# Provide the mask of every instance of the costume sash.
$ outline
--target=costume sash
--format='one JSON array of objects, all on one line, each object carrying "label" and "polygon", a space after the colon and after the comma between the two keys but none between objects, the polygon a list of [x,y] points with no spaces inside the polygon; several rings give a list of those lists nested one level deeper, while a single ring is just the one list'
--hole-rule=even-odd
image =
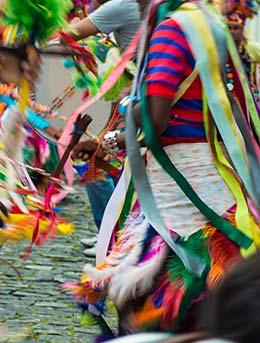
[{"label": "costume sash", "polygon": [[[146,174],[145,164],[140,152],[140,148],[138,143],[136,134],[137,130],[133,114],[133,103],[129,104],[128,112],[126,117],[127,129],[126,142],[129,161],[138,197],[143,213],[146,218],[158,233],[165,241],[167,244],[181,260],[186,268],[198,276],[201,276],[205,270],[205,264],[200,261],[197,256],[192,255],[182,247],[180,243],[173,240],[165,225],[158,209]],[[142,64],[146,45],[146,39],[148,31],[149,21],[148,23],[149,16],[149,12],[148,15],[142,26],[143,29],[139,49],[137,74],[133,86],[132,95],[135,95],[138,82],[138,75],[142,68]]]},{"label": "costume sash", "polygon": [[[165,226],[158,210],[154,199],[152,195],[151,189],[145,173],[145,167],[139,151],[139,147],[136,140],[136,128],[132,112],[132,107],[130,104],[127,119],[127,125],[128,129],[126,143],[127,141],[128,154],[136,188],[143,212],[151,224],[173,250],[181,259],[186,267],[191,270],[202,273],[203,267],[196,258],[192,261],[197,263],[195,266],[191,264],[190,256],[185,254],[188,253],[182,249],[179,251],[180,245],[177,244],[169,239],[168,232]],[[216,226],[223,229],[223,223],[227,235],[238,244],[246,248],[247,248],[251,245],[252,241],[241,232],[228,223],[223,221],[224,220],[205,205],[198,197],[196,198],[196,192],[191,195],[198,200],[200,208],[206,214],[213,215],[213,220]],[[143,126],[146,127],[145,134],[146,140],[149,140],[146,133],[154,133],[149,116],[145,116],[145,111],[142,111]],[[183,183],[184,188],[187,187],[185,192],[188,196],[187,190],[192,190],[187,182],[176,169],[168,169],[167,172],[179,177]],[[164,151],[163,149],[157,151],[157,158],[161,158],[172,167],[172,164],[167,155],[163,155]],[[155,153],[158,146],[158,140],[157,140],[152,143]],[[143,55],[140,53],[139,60],[139,71],[142,61]],[[147,37],[147,24],[146,22],[145,30],[142,37]],[[146,42],[144,38],[143,39],[141,47],[144,51]],[[143,97],[143,110],[146,108],[145,97]],[[152,135],[152,141],[156,136]],[[135,94],[135,87],[132,93]]]},{"label": "costume sash", "polygon": [[[219,68],[220,63],[217,49],[214,38],[207,20],[200,9],[194,4],[184,4],[184,11],[175,13],[172,17],[178,21],[181,25],[188,38],[195,56],[203,85],[208,99],[208,103],[215,122],[219,131],[230,156],[232,163],[249,195],[258,206],[259,202],[258,195],[254,186],[254,179],[252,176],[251,167],[248,160],[248,156],[255,151],[246,152],[246,146],[244,141],[241,136],[241,132],[238,129],[237,124],[234,118],[232,108],[224,86]],[[254,159],[258,165],[257,156]],[[224,40],[221,44],[225,44]]]},{"label": "costume sash", "polygon": [[142,125],[144,129],[145,133],[145,137],[146,143],[159,163],[163,168],[174,180],[197,209],[217,228],[222,232],[231,240],[240,246],[244,248],[248,248],[252,244],[252,240],[245,235],[223,218],[206,205],[199,197],[185,178],[175,167],[165,151],[163,149],[159,141],[158,137],[156,137],[152,123],[148,111],[147,113],[146,92],[146,83],[143,87],[142,102]]},{"label": "costume sash", "polygon": [[260,139],[260,126],[259,113],[255,104],[245,71],[241,63],[241,60],[233,38],[225,22],[223,17],[219,15],[216,9],[212,6],[205,4],[203,5],[207,10],[214,18],[214,19],[222,29],[225,33],[227,40],[227,47],[231,57],[233,64],[236,69],[242,87],[244,92],[248,113],[255,129],[258,139]]}]

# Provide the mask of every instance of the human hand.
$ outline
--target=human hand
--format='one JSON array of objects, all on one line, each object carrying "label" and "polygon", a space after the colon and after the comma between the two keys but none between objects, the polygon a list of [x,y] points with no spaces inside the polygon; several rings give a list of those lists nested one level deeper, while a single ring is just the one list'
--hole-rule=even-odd
[{"label": "human hand", "polygon": [[[98,143],[90,139],[79,143],[74,147],[72,155],[72,159],[79,159],[84,161],[88,161],[91,156],[95,153],[98,147]],[[102,159],[107,155],[102,147],[99,147],[96,157],[100,159]]]},{"label": "human hand", "polygon": [[73,18],[70,22],[71,25],[72,23],[72,25],[77,23],[81,21],[82,20],[78,17]]},{"label": "human hand", "polygon": [[78,144],[82,136],[85,132],[90,124],[93,120],[92,117],[87,114],[83,115],[81,114],[77,117],[74,128],[75,132],[73,133],[72,138],[70,144],[74,147]]}]

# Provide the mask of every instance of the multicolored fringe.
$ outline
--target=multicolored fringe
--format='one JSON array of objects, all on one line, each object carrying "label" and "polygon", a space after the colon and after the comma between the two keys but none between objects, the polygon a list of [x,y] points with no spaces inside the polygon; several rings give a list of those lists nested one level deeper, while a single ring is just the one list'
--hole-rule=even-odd
[{"label": "multicolored fringe", "polygon": [[[225,235],[218,231],[209,222],[203,229],[193,235],[186,241],[182,243],[190,253],[196,255],[207,265],[207,269],[203,277],[199,278],[189,271],[185,269],[180,259],[175,255],[169,257],[152,293],[148,297],[142,310],[135,314],[135,324],[139,326],[150,327],[153,325],[159,325],[160,329],[176,331],[190,309],[196,302],[200,301],[204,290],[215,287],[221,280],[228,269],[241,258],[239,247],[229,240]],[[234,215],[230,214],[227,219],[234,223]]]},{"label": "multicolored fringe", "polygon": [[[10,214],[5,218],[3,227],[0,231],[0,244],[17,241],[25,240],[32,241],[32,240],[36,225],[38,228],[38,235],[35,241],[35,245],[40,245],[46,240],[46,236],[49,232],[51,224],[51,220],[45,217],[45,218],[38,220],[37,214],[33,213],[28,214]],[[68,235],[72,233],[74,229],[73,225],[69,223],[64,221],[60,218],[56,218],[55,226],[52,231],[54,234],[50,238],[54,238],[58,234]]]},{"label": "multicolored fringe", "polygon": [[41,44],[45,44],[46,42],[55,31],[66,26],[66,16],[72,6],[70,0],[65,0],[61,2],[57,0],[39,0],[35,1],[25,0],[7,0],[3,11],[4,15],[4,24],[12,26],[19,26],[20,30],[20,35],[15,38],[27,43],[32,37]]},{"label": "multicolored fringe", "polygon": [[[241,258],[240,249],[224,235],[209,223],[205,225],[202,229],[193,235],[186,241],[182,241],[182,245],[193,255],[198,256],[207,267],[201,279],[186,269],[181,261],[175,254],[171,253],[164,242],[143,217],[138,216],[129,220],[124,231],[123,231],[104,264],[95,268],[89,265],[85,266],[84,271],[86,275],[82,276],[81,283],[66,283],[63,288],[70,290],[75,300],[93,304],[98,301],[111,299],[119,310],[130,300],[145,296],[146,300],[142,308],[133,314],[133,325],[148,328],[158,328],[166,330],[177,330],[192,306],[201,300],[204,290],[214,287],[219,283],[228,269]],[[231,223],[235,221],[233,213],[228,213],[227,218]]]},{"label": "multicolored fringe", "polygon": [[[72,224],[64,222],[51,211],[46,207],[32,181],[23,162],[23,156],[22,152],[25,139],[23,122],[21,118],[20,113],[16,108],[12,107],[9,111],[6,111],[2,120],[1,140],[0,155],[1,162],[0,173],[0,192],[2,205],[6,207],[7,215],[1,217],[0,244],[12,241],[29,240],[38,245],[42,244],[50,238],[53,238],[57,233],[68,234],[74,231]],[[25,252],[27,257],[32,248],[32,242],[30,246]],[[40,151],[40,145],[38,139],[37,149]]]},{"label": "multicolored fringe", "polygon": [[[223,278],[226,273],[227,268],[228,269],[237,262],[238,262],[241,257],[239,247],[229,240],[226,236],[221,233],[215,228],[211,224],[207,224],[203,230],[204,234],[207,239],[207,243],[209,254],[211,258],[211,266],[207,278],[207,287],[210,289],[216,287]],[[235,219],[235,214],[231,214],[226,218],[234,225],[236,224]]]}]

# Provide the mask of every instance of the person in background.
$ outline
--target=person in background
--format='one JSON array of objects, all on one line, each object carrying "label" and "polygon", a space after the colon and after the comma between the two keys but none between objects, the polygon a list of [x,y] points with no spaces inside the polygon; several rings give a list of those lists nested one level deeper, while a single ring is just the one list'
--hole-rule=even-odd
[{"label": "person in background", "polygon": [[121,52],[124,52],[134,36],[141,21],[141,13],[147,1],[145,0],[92,0],[92,4],[95,10],[82,20],[76,23],[71,25],[71,30],[67,33],[75,40],[80,40],[87,37],[101,33],[109,35],[109,34],[113,33],[116,41]]},{"label": "person in background", "polygon": [[[27,55],[27,59],[22,61],[15,54],[1,51],[0,54],[0,82],[5,83],[12,84],[10,83],[18,84],[21,77],[23,76],[30,82],[32,89],[39,78],[41,70],[41,57],[37,54],[31,54]],[[6,0],[0,0],[0,19],[2,19],[2,11],[5,5]],[[0,23],[0,34],[2,34],[4,30],[4,25]]]},{"label": "person in background", "polygon": [[28,55],[26,60],[21,61],[15,54],[6,52],[0,52],[0,82],[5,83],[11,83],[18,84],[21,77],[23,76],[29,81],[32,86],[34,86],[39,77],[41,70],[41,60],[39,54],[32,54]]},{"label": "person in background", "polygon": [[[231,6],[229,2],[223,2],[223,5],[221,9],[222,13],[225,17],[231,33],[239,53],[247,76],[253,93],[258,104],[260,107],[260,78],[259,74],[258,69],[260,62],[260,43],[251,40],[246,37],[245,31],[246,21],[248,18],[242,12],[238,5],[237,7],[235,1]],[[252,12],[251,17],[256,14],[256,12]]]},{"label": "person in background", "polygon": [[[226,220],[230,221],[237,227],[235,213],[229,211],[236,202],[230,189],[222,178],[213,159],[212,148],[208,143],[204,122],[208,119],[204,115],[202,77],[211,78],[211,70],[221,74],[221,64],[207,52],[209,41],[201,36],[194,17],[187,19],[185,14],[186,8],[196,8],[197,14],[205,20],[202,29],[203,33],[211,34],[214,42],[217,23],[214,23],[212,31],[207,28],[206,14],[192,0],[181,4],[176,16],[165,18],[153,31],[152,35],[147,37],[148,52],[143,60],[145,61],[142,98],[143,118],[140,117],[140,104],[135,105],[133,113],[137,126],[146,130],[149,118],[157,138],[149,136],[145,133],[148,150],[146,158],[146,170],[156,205],[160,211],[156,218],[162,217],[165,227],[182,247],[187,249],[193,257],[196,256],[206,264],[205,274],[200,277],[193,277],[177,253],[170,250],[163,237],[152,223],[149,205],[144,203],[152,198],[146,187],[140,199],[142,208],[131,212],[121,231],[114,234],[117,240],[108,251],[106,256],[96,268],[88,264],[84,267],[85,279],[76,291],[85,299],[92,304],[99,300],[111,299],[119,311],[119,334],[135,333],[145,328],[186,333],[197,328],[197,307],[205,296],[205,290],[215,287],[231,265],[241,258],[239,243],[232,240],[228,233],[224,233],[221,226],[215,227],[210,220],[189,197],[190,192],[185,192],[172,177],[169,159],[184,177],[209,208],[214,208],[223,225],[229,225]],[[143,178],[138,178],[140,170],[134,155],[128,158],[133,157],[131,166],[132,172],[136,172],[135,183],[140,185],[139,195],[143,186]],[[125,134],[114,134],[113,149],[125,149]],[[209,88],[206,88],[206,96],[214,116],[218,116]],[[228,86],[224,83],[215,88],[214,97],[220,102],[222,98],[221,90]],[[92,155],[89,146],[82,143],[81,150],[73,153]],[[194,27],[194,40],[187,36],[183,19],[189,27]],[[178,98],[178,91],[187,79],[192,81]],[[200,75],[194,73],[196,59],[200,60]],[[104,158],[106,151],[101,148],[97,157]],[[173,0],[167,3],[173,7],[178,3]],[[198,51],[196,41],[200,41],[202,48]],[[239,230],[234,227],[230,230],[236,234]],[[224,141],[226,134],[222,131],[221,135]],[[219,37],[226,38],[223,31]],[[230,100],[224,92],[228,105]],[[128,153],[133,153],[131,145]],[[137,89],[136,96],[141,92]],[[153,22],[150,17],[147,22]],[[225,110],[222,118],[225,120]],[[241,137],[241,131],[236,136]],[[165,161],[160,160],[161,155]],[[159,3],[154,1],[154,6]],[[223,247],[220,251],[219,244]]]},{"label": "person in background", "polygon": [[[67,32],[74,40],[80,40],[99,33],[107,34],[108,35],[113,33],[121,53],[123,53],[134,36],[137,30],[141,20],[141,13],[147,0],[93,0],[90,5],[93,7],[94,11],[85,18],[77,22],[73,21],[70,26],[72,30]],[[98,229],[100,228],[104,212],[107,204],[115,188],[115,184],[114,179],[109,176],[105,176],[94,182],[88,183],[86,185],[87,192],[94,218],[95,223]],[[96,236],[92,239],[84,239],[80,242],[87,248],[84,253],[87,257],[95,257],[95,250]]]},{"label": "person in background", "polygon": [[73,6],[73,7],[68,16],[68,18],[69,22],[73,22],[74,19],[76,19],[75,23],[82,19],[86,17],[90,12],[92,8],[91,4],[91,0],[72,0]]}]

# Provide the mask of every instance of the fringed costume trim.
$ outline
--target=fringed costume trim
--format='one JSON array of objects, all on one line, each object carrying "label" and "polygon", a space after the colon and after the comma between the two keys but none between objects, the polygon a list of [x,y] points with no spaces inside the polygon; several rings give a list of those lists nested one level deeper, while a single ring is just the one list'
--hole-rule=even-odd
[{"label": "fringed costume trim", "polygon": [[[214,287],[221,281],[227,270],[237,262],[241,257],[240,249],[209,223],[187,240],[182,240],[181,244],[192,254],[199,257],[207,266],[206,270],[203,276],[199,278],[191,272],[186,269],[180,259],[174,254],[169,252],[168,248],[160,236],[152,234],[151,228],[147,221],[141,216],[130,217],[125,228],[114,247],[103,264],[97,268],[87,265],[84,269],[85,274],[82,278],[80,283],[74,284],[68,283],[63,286],[71,291],[76,301],[85,301],[92,304],[98,301],[107,299],[112,300],[118,309],[122,308],[127,301],[137,299],[145,295],[146,300],[141,308],[133,314],[133,325],[140,327],[154,327],[173,331],[177,329],[193,304],[199,301],[204,291],[208,288]],[[231,213],[226,216],[230,222],[235,224],[235,215]]]}]

